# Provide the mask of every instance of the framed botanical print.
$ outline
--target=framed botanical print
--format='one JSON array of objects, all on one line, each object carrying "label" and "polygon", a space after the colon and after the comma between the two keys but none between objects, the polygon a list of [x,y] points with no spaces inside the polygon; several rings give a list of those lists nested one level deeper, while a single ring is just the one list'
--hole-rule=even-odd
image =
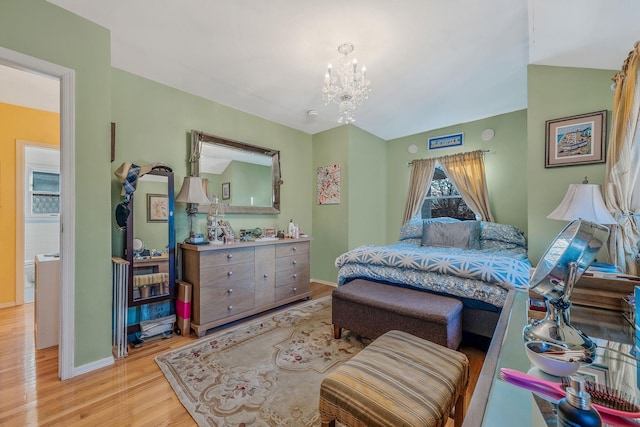
[{"label": "framed botanical print", "polygon": [[147,222],[166,222],[168,218],[168,199],[167,195],[159,194],[147,194]]}]

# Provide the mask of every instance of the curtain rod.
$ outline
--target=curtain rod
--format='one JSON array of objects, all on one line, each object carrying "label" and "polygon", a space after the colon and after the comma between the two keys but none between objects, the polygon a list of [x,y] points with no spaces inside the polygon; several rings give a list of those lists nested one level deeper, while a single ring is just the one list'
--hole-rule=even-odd
[{"label": "curtain rod", "polygon": [[[475,151],[479,151],[483,153],[488,153],[492,151],[490,150],[473,150]],[[408,161],[407,165],[410,166],[412,165],[413,161],[409,162]],[[436,160],[442,157],[446,157],[445,156],[441,156],[439,157],[435,157]],[[463,153],[454,153],[457,154],[465,154]],[[470,153],[468,152],[467,152],[465,153]]]}]

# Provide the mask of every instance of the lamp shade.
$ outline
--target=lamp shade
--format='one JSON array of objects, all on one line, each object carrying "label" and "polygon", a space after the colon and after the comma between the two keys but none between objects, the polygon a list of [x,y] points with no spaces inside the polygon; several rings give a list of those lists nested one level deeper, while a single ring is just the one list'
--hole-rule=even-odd
[{"label": "lamp shade", "polygon": [[184,179],[182,187],[178,195],[175,200],[179,202],[195,204],[210,204],[210,202],[203,190],[201,178],[197,177],[190,177],[184,177]]},{"label": "lamp shade", "polygon": [[583,219],[598,224],[615,224],[616,221],[606,208],[601,194],[600,185],[594,184],[570,184],[567,192],[564,198],[558,207],[546,217],[552,219],[568,221],[572,221],[576,219]]}]

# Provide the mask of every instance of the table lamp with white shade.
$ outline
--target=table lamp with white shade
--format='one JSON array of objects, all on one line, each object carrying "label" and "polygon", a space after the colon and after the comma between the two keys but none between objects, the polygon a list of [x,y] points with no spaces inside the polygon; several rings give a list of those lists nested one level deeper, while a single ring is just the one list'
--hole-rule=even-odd
[{"label": "table lamp with white shade", "polygon": [[576,219],[582,219],[599,224],[614,224],[617,222],[606,208],[604,201],[602,197],[600,185],[594,184],[589,184],[586,176],[585,179],[581,184],[570,184],[566,194],[558,207],[546,217],[552,219],[568,221],[572,221]]},{"label": "table lamp with white shade", "polygon": [[196,243],[195,238],[195,234],[193,231],[193,219],[198,212],[198,205],[203,204],[211,204],[204,191],[201,178],[188,176],[184,178],[183,185],[178,195],[175,200],[177,202],[187,203],[186,213],[188,214],[190,235],[185,241],[185,243]]}]

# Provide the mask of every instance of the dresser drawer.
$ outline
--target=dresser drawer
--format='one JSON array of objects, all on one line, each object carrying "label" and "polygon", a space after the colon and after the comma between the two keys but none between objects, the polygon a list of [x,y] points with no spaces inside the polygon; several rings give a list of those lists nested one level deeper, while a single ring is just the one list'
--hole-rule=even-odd
[{"label": "dresser drawer", "polygon": [[308,254],[300,254],[284,257],[276,258],[276,272],[287,270],[291,269],[304,268],[309,266],[309,258]]},{"label": "dresser drawer", "polygon": [[276,288],[284,286],[299,284],[300,283],[308,285],[310,278],[310,270],[307,265],[307,267],[305,267],[281,271],[276,272]]},{"label": "dresser drawer", "polygon": [[200,281],[201,287],[222,286],[226,286],[226,283],[244,279],[253,279],[255,275],[255,267],[253,262],[240,264],[233,264],[210,268],[201,270],[201,276]]},{"label": "dresser drawer", "polygon": [[292,284],[284,286],[278,287],[276,289],[276,301],[295,296],[302,293],[310,291],[310,285],[307,279],[306,282],[299,284],[294,285]]},{"label": "dresser drawer", "polygon": [[276,258],[282,257],[299,254],[309,254],[310,248],[309,242],[291,242],[293,243],[280,244],[276,245]]},{"label": "dresser drawer", "polygon": [[201,252],[200,261],[200,268],[202,269],[210,267],[251,262],[252,264],[254,261],[254,247],[249,247],[247,248],[227,248],[205,252]]},{"label": "dresser drawer", "polygon": [[239,313],[253,309],[255,296],[253,280],[240,280],[228,283],[226,287],[218,287],[204,288],[200,290],[200,298],[199,303],[194,308],[194,314],[193,319],[195,323],[200,324],[209,322]]}]

